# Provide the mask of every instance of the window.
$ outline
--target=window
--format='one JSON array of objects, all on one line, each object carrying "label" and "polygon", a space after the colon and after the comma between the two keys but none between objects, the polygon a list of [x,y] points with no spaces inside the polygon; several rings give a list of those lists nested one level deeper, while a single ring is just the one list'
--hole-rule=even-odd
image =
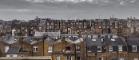
[{"label": "window", "polygon": [[18,55],[16,54],[10,54],[6,55],[6,57],[18,57]]},{"label": "window", "polygon": [[69,46],[65,48],[65,52],[68,53],[72,52],[71,51],[71,46],[70,48]]},{"label": "window", "polygon": [[77,60],[81,60],[80,56],[77,56]]},{"label": "window", "polygon": [[104,38],[101,38],[101,42],[105,41],[104,40]]},{"label": "window", "polygon": [[98,38],[98,36],[97,35],[93,35],[93,38]]},{"label": "window", "polygon": [[13,57],[17,57],[17,55],[15,54],[13,54]]},{"label": "window", "polygon": [[105,60],[103,59],[105,58],[102,57],[98,58],[98,60]]},{"label": "window", "polygon": [[54,47],[50,46],[48,48],[48,52],[51,53],[53,48]]},{"label": "window", "polygon": [[96,39],[92,39],[92,41],[96,41]]},{"label": "window", "polygon": [[119,51],[123,51],[122,45],[119,45],[118,48]]},{"label": "window", "polygon": [[132,52],[137,52],[137,45],[132,45]]},{"label": "window", "polygon": [[9,49],[9,46],[5,46],[5,53],[7,53]]},{"label": "window", "polygon": [[57,55],[56,60],[61,60],[61,58],[62,57],[58,56]]},{"label": "window", "polygon": [[113,51],[113,47],[111,46],[109,46],[109,51],[112,52]]},{"label": "window", "polygon": [[11,55],[6,55],[6,57],[11,57]]},{"label": "window", "polygon": [[74,60],[73,57],[74,56],[68,56],[67,55],[66,60]]},{"label": "window", "polygon": [[126,60],[123,58],[119,58],[119,60]]},{"label": "window", "polygon": [[117,35],[113,35],[112,38],[118,38],[118,36]]},{"label": "window", "polygon": [[91,35],[88,35],[89,38],[91,38]]},{"label": "window", "polygon": [[76,51],[79,52],[80,52],[80,46],[76,46]]},{"label": "window", "polygon": [[111,41],[117,41],[115,39],[111,38]]},{"label": "window", "polygon": [[97,46],[97,52],[102,52],[102,46]]},{"label": "window", "polygon": [[38,50],[38,46],[33,46],[33,52],[37,52]]},{"label": "window", "polygon": [[138,60],[138,58],[134,58],[134,60]]}]

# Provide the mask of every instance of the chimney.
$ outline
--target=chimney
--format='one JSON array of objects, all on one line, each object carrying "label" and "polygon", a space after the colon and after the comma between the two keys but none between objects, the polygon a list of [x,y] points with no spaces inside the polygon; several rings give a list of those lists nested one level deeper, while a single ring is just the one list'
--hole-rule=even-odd
[{"label": "chimney", "polygon": [[15,36],[15,31],[17,30],[13,29],[12,30],[12,36]]}]

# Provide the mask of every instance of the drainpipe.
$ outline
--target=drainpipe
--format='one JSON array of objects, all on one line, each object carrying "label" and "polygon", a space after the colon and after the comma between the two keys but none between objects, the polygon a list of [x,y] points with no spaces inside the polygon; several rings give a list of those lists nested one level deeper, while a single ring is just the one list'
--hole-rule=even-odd
[{"label": "drainpipe", "polygon": [[43,40],[43,57],[44,55],[44,38]]},{"label": "drainpipe", "polygon": [[75,55],[75,60],[77,60],[76,48],[76,44],[74,44],[75,48],[74,47]]},{"label": "drainpipe", "polygon": [[33,45],[31,45],[31,54],[33,57]]}]

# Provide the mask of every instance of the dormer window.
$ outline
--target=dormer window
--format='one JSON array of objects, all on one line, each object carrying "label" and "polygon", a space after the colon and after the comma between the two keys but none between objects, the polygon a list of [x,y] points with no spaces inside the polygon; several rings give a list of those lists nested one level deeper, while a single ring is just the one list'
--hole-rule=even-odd
[{"label": "dormer window", "polygon": [[111,35],[108,35],[108,38],[111,38]]},{"label": "dormer window", "polygon": [[17,41],[17,39],[14,39],[14,41]]},{"label": "dormer window", "polygon": [[71,37],[70,35],[69,37]]},{"label": "dormer window", "polygon": [[132,52],[137,52],[137,45],[132,45]]},{"label": "dormer window", "polygon": [[91,35],[88,35],[89,38],[91,38]]},{"label": "dormer window", "polygon": [[113,51],[113,47],[111,46],[109,46],[109,51],[112,52]]},{"label": "dormer window", "polygon": [[96,39],[92,39],[92,41],[96,41]]},{"label": "dormer window", "polygon": [[104,38],[101,38],[101,42],[105,41],[104,40]]},{"label": "dormer window", "polygon": [[97,52],[102,52],[102,46],[97,46]]},{"label": "dormer window", "polygon": [[117,41],[113,38],[111,38],[111,41]]},{"label": "dormer window", "polygon": [[93,35],[93,38],[98,38],[98,36],[97,35]]},{"label": "dormer window", "polygon": [[118,36],[117,35],[113,35],[112,38],[117,38]]}]

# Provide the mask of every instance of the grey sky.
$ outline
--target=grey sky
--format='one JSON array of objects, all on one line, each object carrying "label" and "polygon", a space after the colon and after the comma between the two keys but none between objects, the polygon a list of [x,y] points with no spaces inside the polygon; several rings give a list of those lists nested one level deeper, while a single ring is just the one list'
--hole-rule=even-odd
[{"label": "grey sky", "polygon": [[91,18],[110,18],[108,17],[112,16],[120,18],[125,18],[129,16],[133,16],[139,18],[139,0],[0,0],[0,19],[10,20],[11,19],[34,19],[35,17],[36,16],[49,18],[62,19],[69,19],[82,18],[80,19],[86,18],[90,19]]}]

